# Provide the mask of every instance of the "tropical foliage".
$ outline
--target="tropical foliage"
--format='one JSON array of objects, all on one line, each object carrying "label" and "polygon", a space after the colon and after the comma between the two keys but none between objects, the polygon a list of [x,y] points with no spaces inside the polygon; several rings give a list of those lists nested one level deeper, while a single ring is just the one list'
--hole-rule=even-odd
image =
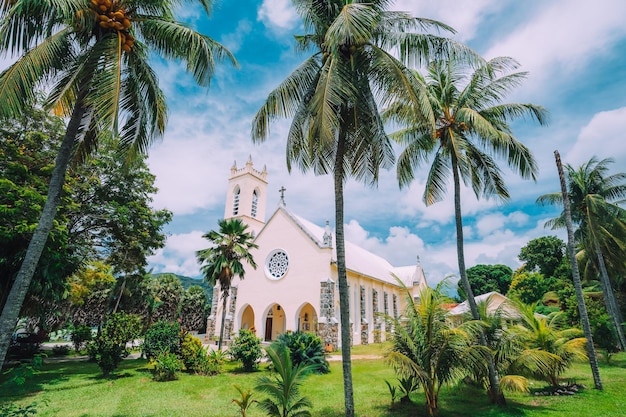
[{"label": "tropical foliage", "polygon": [[221,350],[225,323],[227,302],[232,281],[235,275],[244,280],[245,272],[244,263],[256,270],[256,264],[250,251],[258,246],[253,243],[254,236],[247,231],[248,226],[240,219],[225,219],[218,221],[219,231],[212,230],[202,236],[213,245],[196,253],[197,260],[201,265],[201,272],[208,283],[213,286],[219,283],[223,305],[218,349]]},{"label": "tropical foliage", "polygon": [[291,361],[288,349],[281,346],[270,345],[266,350],[272,364],[273,372],[273,376],[263,376],[258,379],[255,389],[268,396],[257,404],[268,416],[275,417],[307,417],[312,415],[308,409],[312,407],[310,400],[305,397],[300,396],[300,387],[303,381],[304,377],[314,369],[315,365],[307,364],[293,365]]},{"label": "tropical foliage", "polygon": [[278,335],[277,340],[272,344],[283,346],[289,350],[292,363],[294,366],[302,364],[310,364],[315,365],[315,373],[325,373],[329,372],[329,364],[326,359],[325,350],[320,337],[312,333],[296,331],[297,332],[289,332]]},{"label": "tropical foliage", "polygon": [[244,370],[248,372],[256,370],[263,355],[261,348],[261,339],[257,337],[253,331],[246,329],[241,329],[237,337],[235,337],[229,350],[232,357],[236,360],[241,361]]},{"label": "tropical foliage", "polygon": [[[0,322],[0,365],[4,362],[8,341],[17,321],[18,315],[54,221],[68,165],[75,149],[79,158],[84,158],[96,150],[99,139],[112,133],[130,158],[147,150],[151,142],[164,132],[166,121],[166,104],[156,76],[147,60],[153,52],[165,58],[183,61],[199,85],[208,85],[217,61],[225,59],[235,62],[229,51],[208,37],[198,33],[174,19],[174,8],[184,2],[135,0],[90,2],[83,0],[39,1],[15,0],[0,3],[0,51],[20,58],[0,74],[0,118],[15,117],[23,113],[26,103],[32,103],[38,87],[48,87],[47,104],[59,114],[68,117],[68,124],[50,179],[47,199],[2,314]],[[199,0],[200,4],[208,14],[211,4],[210,0]]]},{"label": "tropical foliage", "polygon": [[[378,108],[403,98],[413,104],[406,117],[434,126],[435,120],[422,87],[406,65],[419,64],[431,56],[444,51],[452,51],[459,55],[473,56],[466,48],[442,37],[424,33],[428,30],[453,32],[450,27],[432,20],[415,18],[406,13],[391,11],[389,1],[332,0],[324,2],[304,0],[293,0],[296,10],[302,19],[306,34],[296,37],[298,50],[313,51],[311,55],[272,92],[253,120],[252,137],[254,141],[264,141],[269,135],[269,123],[276,118],[292,118],[286,145],[288,170],[295,164],[304,172],[311,170],[317,175],[332,174],[335,194],[335,228],[340,312],[342,359],[346,416],[354,416],[354,405],[351,378],[348,294],[345,259],[343,186],[347,178],[351,177],[370,185],[377,184],[380,168],[390,168],[395,159],[391,143],[384,129]],[[400,60],[393,55],[398,51]]]},{"label": "tropical foliage", "polygon": [[[610,158],[599,160],[593,156],[589,161],[576,168],[566,163],[568,196],[571,209],[572,223],[577,227],[573,237],[583,250],[578,256],[587,260],[584,270],[586,278],[591,275],[598,276],[602,285],[604,298],[608,312],[612,320],[613,330],[622,349],[626,349],[626,337],[624,333],[622,316],[615,295],[609,272],[620,278],[626,271],[624,256],[626,252],[626,210],[619,205],[626,197],[626,173],[608,174],[609,164],[613,162]],[[561,193],[553,193],[540,196],[536,201],[541,204],[563,204],[563,197]],[[562,212],[560,216],[547,222],[546,226],[554,228],[562,228],[566,226],[565,212]]]},{"label": "tropical foliage", "polygon": [[104,376],[110,375],[118,366],[122,359],[129,355],[127,344],[139,336],[141,328],[140,321],[138,317],[122,313],[116,313],[108,316],[99,333],[94,340],[87,345],[90,358],[96,362],[102,371]]}]

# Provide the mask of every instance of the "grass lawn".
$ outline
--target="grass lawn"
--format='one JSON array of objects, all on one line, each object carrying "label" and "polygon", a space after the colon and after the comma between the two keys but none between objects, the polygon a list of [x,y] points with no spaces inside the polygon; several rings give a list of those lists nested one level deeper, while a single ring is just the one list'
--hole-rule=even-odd
[{"label": "grass lawn", "polygon": [[[245,389],[253,387],[256,379],[264,370],[249,374],[238,372],[238,364],[228,364],[225,373],[212,377],[181,374],[178,380],[169,382],[153,382],[145,360],[124,360],[114,379],[101,379],[99,369],[95,364],[81,361],[46,363],[41,371],[19,387],[3,385],[0,394],[0,402],[13,402],[24,405],[34,402],[39,403],[37,416],[115,417],[136,416],[193,416],[222,417],[239,415],[238,408],[230,401],[239,395],[232,385],[237,384]],[[507,408],[499,408],[489,405],[486,396],[482,391],[462,385],[443,388],[440,397],[441,416],[491,416],[561,417],[566,416],[626,416],[626,353],[613,357],[611,365],[600,364],[605,391],[594,391],[588,364],[576,364],[565,377],[590,387],[577,395],[565,397],[538,397],[525,394],[509,394]],[[352,361],[356,414],[360,417],[402,417],[426,415],[423,394],[418,391],[412,396],[413,404],[390,409],[390,396],[384,380],[395,381],[395,375],[382,359],[356,359]],[[322,417],[343,417],[342,371],[340,362],[331,362],[331,373],[324,375],[313,375],[307,378],[302,391],[314,404],[312,415]],[[380,344],[354,348],[354,355],[375,355],[383,353]],[[248,415],[252,417],[264,416],[253,406]],[[541,387],[544,383],[536,382],[534,386]]]}]

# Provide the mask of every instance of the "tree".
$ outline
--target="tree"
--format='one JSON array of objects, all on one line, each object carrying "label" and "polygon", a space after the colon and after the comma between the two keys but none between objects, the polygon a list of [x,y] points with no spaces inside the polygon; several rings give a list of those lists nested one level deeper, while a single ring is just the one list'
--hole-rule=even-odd
[{"label": "tree", "polygon": [[189,331],[197,331],[203,327],[205,323],[205,318],[204,314],[206,301],[205,293],[203,288],[197,285],[193,285],[183,292],[180,304],[180,311],[179,315],[181,320],[181,327]]},{"label": "tree", "polygon": [[[479,295],[494,291],[498,292],[502,294],[506,294],[511,284],[512,274],[512,270],[508,266],[500,264],[494,265],[489,265],[479,264],[467,269],[467,274],[473,294]],[[465,294],[462,292],[462,288],[459,288],[459,294],[463,300],[467,298]]]},{"label": "tree", "polygon": [[[78,156],[83,157],[95,150],[100,137],[111,132],[120,137],[121,144],[130,159],[137,154],[145,152],[152,141],[163,133],[166,122],[166,103],[155,74],[147,60],[152,52],[159,53],[165,58],[184,61],[198,83],[207,86],[213,74],[216,60],[227,59],[236,64],[234,57],[222,45],[176,21],[173,11],[182,1],[159,1],[129,0],[109,3],[103,0],[92,3],[82,0],[41,1],[15,0],[0,3],[0,51],[22,57],[0,74],[0,118],[12,117],[22,114],[25,103],[30,102],[39,85],[51,86],[47,102],[59,113],[68,117],[68,123],[50,180],[47,199],[25,256],[0,318],[0,367],[3,362],[25,296],[54,221],[68,165],[74,149],[78,148]],[[209,12],[211,0],[198,0],[205,12]]]},{"label": "tree", "polygon": [[[405,100],[397,102],[385,111],[389,118],[402,124],[404,128],[394,134],[394,138],[405,147],[398,160],[397,169],[400,186],[408,186],[414,178],[416,170],[432,157],[432,162],[427,176],[423,200],[427,206],[440,201],[445,197],[450,174],[453,179],[457,250],[457,257],[461,285],[466,294],[474,320],[480,319],[465,267],[463,228],[460,189],[462,180],[465,185],[471,185],[476,197],[508,199],[509,194],[501,172],[493,157],[499,157],[505,160],[508,166],[524,178],[534,178],[537,170],[536,163],[529,149],[515,138],[509,125],[510,121],[527,115],[544,125],[547,115],[542,107],[533,104],[501,103],[507,93],[520,84],[527,74],[523,72],[514,72],[519,65],[512,59],[507,57],[494,58],[474,69],[454,57],[444,60],[436,60],[429,63],[426,78],[417,73],[417,78],[429,95],[429,105],[435,117],[436,124],[424,123],[409,116],[411,104]],[[490,366],[490,398],[501,405],[505,398],[501,395],[495,369]]]},{"label": "tree", "polygon": [[526,304],[533,304],[541,301],[544,295],[549,289],[549,283],[540,272],[521,272],[514,274],[512,283],[508,294],[509,298],[517,299]]},{"label": "tree", "polygon": [[286,347],[278,345],[270,345],[265,349],[271,361],[276,375],[272,378],[265,376],[259,378],[255,389],[270,396],[258,403],[259,407],[271,417],[308,417],[312,415],[308,409],[313,405],[306,397],[300,397],[300,393],[299,389],[305,376],[314,370],[315,364],[305,364],[293,365],[291,361],[289,351]]},{"label": "tree", "polygon": [[[474,56],[468,49],[445,38],[422,33],[426,28],[453,32],[450,27],[431,20],[415,18],[405,13],[387,10],[391,2],[384,0],[364,1],[350,0],[334,0],[326,1],[294,0],[295,8],[302,18],[307,35],[296,37],[298,50],[304,51],[313,50],[313,54],[270,93],[266,101],[254,118],[252,128],[252,140],[258,142],[264,141],[269,135],[269,124],[274,118],[285,117],[292,118],[286,148],[288,170],[295,164],[304,172],[311,170],[317,175],[332,174],[334,183],[337,268],[340,308],[340,319],[345,411],[347,417],[354,415],[350,351],[351,343],[347,278],[345,261],[343,185],[350,176],[371,186],[377,183],[380,168],[389,168],[394,160],[393,148],[385,132],[378,108],[403,96],[415,103],[409,115],[433,126],[435,122],[422,88],[405,64],[422,63],[428,56],[447,51],[470,57]],[[399,60],[390,51],[400,53]]]},{"label": "tree", "polygon": [[[601,282],[607,311],[612,319],[614,332],[622,350],[626,350],[626,337],[624,333],[622,317],[608,273],[612,264],[619,273],[625,269],[624,256],[626,252],[626,210],[618,205],[626,196],[626,173],[620,173],[607,176],[608,165],[614,161],[610,158],[599,160],[593,157],[577,169],[566,163],[568,193],[572,216],[572,222],[578,226],[574,235],[575,241],[581,245],[587,257],[595,260],[594,265]],[[539,196],[537,202],[541,204],[563,204],[563,197],[559,192]],[[560,216],[547,222],[546,226],[554,228],[563,228],[566,224],[564,211]]]},{"label": "tree", "polygon": [[86,325],[91,327],[101,325],[109,311],[115,280],[110,266],[100,262],[94,262],[82,268],[70,277],[68,279],[70,289],[68,300],[70,307],[71,320],[74,325]]},{"label": "tree", "polygon": [[153,322],[160,321],[172,322],[176,320],[178,316],[179,307],[183,293],[183,289],[181,284],[177,277],[173,274],[164,274],[151,280],[150,287],[154,301],[151,317]]},{"label": "tree", "polygon": [[256,270],[256,264],[250,250],[259,247],[253,243],[254,238],[252,234],[247,231],[248,226],[239,219],[223,219],[218,222],[219,231],[210,231],[202,236],[214,245],[213,246],[196,252],[197,261],[202,265],[201,270],[205,280],[213,286],[219,283],[222,297],[222,314],[218,349],[221,350],[226,314],[227,302],[232,281],[235,275],[244,280],[245,270],[243,261]]},{"label": "tree", "polygon": [[464,366],[471,361],[467,361],[469,343],[468,334],[460,329],[452,328],[446,318],[448,311],[442,306],[446,298],[438,291],[431,288],[425,288],[420,292],[418,304],[410,293],[405,287],[407,306],[405,314],[402,318],[394,319],[395,323],[392,329],[392,346],[386,357],[401,379],[406,378],[413,378],[417,380],[423,389],[426,401],[426,405],[430,416],[435,416],[439,414],[438,405],[438,395],[442,385],[452,382],[457,376],[461,375]]},{"label": "tree", "polygon": [[555,236],[546,236],[530,240],[525,246],[521,248],[518,258],[524,263],[524,269],[529,272],[539,272],[546,278],[555,277],[559,268],[566,259],[565,253],[566,245],[562,240]]}]

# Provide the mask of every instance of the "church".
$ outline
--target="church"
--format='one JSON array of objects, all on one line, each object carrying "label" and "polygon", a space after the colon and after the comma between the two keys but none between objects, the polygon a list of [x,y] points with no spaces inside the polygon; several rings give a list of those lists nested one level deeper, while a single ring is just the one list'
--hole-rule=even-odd
[{"label": "church", "polygon": [[[264,341],[274,341],[279,334],[291,331],[313,332],[320,337],[328,350],[336,350],[341,347],[336,257],[334,245],[334,235],[328,222],[324,227],[315,224],[288,210],[281,189],[281,201],[266,220],[266,209],[268,182],[266,169],[256,170],[250,157],[243,168],[232,165],[227,191],[224,218],[238,218],[248,225],[248,229],[255,237],[254,243],[259,246],[251,252],[258,268],[247,267],[244,280],[234,277],[228,300],[224,338],[231,339],[242,329],[251,329]],[[396,277],[402,281],[415,298],[427,284],[424,273],[418,260],[417,265],[394,267],[387,260],[347,241],[345,245],[352,342],[355,346],[385,340],[386,324],[384,315],[398,317],[406,304],[406,293],[398,283]],[[213,293],[212,306],[207,325],[207,338],[219,336],[222,303],[220,289],[216,286]]]}]

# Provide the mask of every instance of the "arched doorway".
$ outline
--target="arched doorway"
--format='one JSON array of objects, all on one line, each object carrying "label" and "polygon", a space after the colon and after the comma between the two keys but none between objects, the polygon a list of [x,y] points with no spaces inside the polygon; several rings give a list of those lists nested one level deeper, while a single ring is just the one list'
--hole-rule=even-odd
[{"label": "arched doorway", "polygon": [[254,318],[255,319],[254,311],[250,305],[247,305],[243,310],[241,316],[241,322],[240,329],[247,329],[252,331],[256,333]]},{"label": "arched doorway", "polygon": [[273,304],[268,310],[265,316],[264,331],[264,341],[272,341],[276,339],[278,335],[285,332],[286,319],[285,318],[285,312],[279,304]]},{"label": "arched doorway", "polygon": [[316,333],[316,328],[318,321],[316,312],[313,306],[309,303],[305,303],[301,308],[296,319],[297,326],[299,331],[305,332]]}]

